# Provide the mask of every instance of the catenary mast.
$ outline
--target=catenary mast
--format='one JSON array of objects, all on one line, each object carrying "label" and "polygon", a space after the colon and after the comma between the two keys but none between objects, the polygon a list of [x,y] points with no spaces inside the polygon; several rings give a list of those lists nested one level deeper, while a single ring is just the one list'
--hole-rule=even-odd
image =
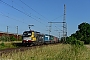
[{"label": "catenary mast", "polygon": [[66,41],[67,33],[67,28],[66,17],[66,7],[64,3],[64,12],[63,23],[63,41]]}]

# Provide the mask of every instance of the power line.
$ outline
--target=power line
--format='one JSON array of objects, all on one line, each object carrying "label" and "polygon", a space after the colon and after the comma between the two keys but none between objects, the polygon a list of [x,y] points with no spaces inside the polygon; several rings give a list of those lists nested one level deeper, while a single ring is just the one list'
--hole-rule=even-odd
[{"label": "power line", "polygon": [[65,15],[66,17],[66,7],[64,3],[64,13],[63,22],[47,22],[50,23],[63,23],[63,41],[65,42],[66,41],[67,33],[67,25]]},{"label": "power line", "polygon": [[[22,3],[35,12],[39,15],[46,19],[48,23],[48,19],[35,10],[31,7],[22,1],[20,0],[18,0]],[[53,20],[55,20],[63,16],[63,15],[60,16],[54,19]],[[38,17],[37,16],[37,18],[38,18]],[[52,20],[51,20],[51,21],[52,21]]]},{"label": "power line", "polygon": [[[46,21],[47,20],[48,23],[48,19],[44,17],[44,16],[42,15],[25,3],[23,1],[19,0],[18,0],[30,9],[38,14],[38,15],[42,16],[43,18],[47,19],[43,21]],[[33,15],[33,17],[34,17],[40,20],[44,20],[38,17]],[[42,24],[47,25],[43,23]],[[32,13],[31,13],[32,14]],[[41,23],[41,22],[40,22]]]},{"label": "power line", "polygon": [[35,10],[25,3],[23,1],[19,0],[21,2],[29,8],[41,16],[47,20],[48,20],[48,19],[39,13]]},{"label": "power line", "polygon": [[11,0],[12,2],[12,7],[13,5],[13,0]]},{"label": "power line", "polygon": [[31,18],[39,22],[40,24],[41,22],[32,17],[28,14],[18,9],[13,6],[12,6],[5,2],[1,0],[0,0],[1,2],[14,9],[18,11]]},{"label": "power line", "polygon": [[55,27],[60,30],[62,30],[56,26]]},{"label": "power line", "polygon": [[9,17],[11,16],[5,15],[5,14],[1,12],[2,14],[2,16],[4,16],[13,20],[14,20],[18,21],[27,25],[28,24],[24,22],[16,19],[14,18]]},{"label": "power line", "polygon": [[[5,13],[0,12],[2,13],[0,15],[1,15],[7,18],[14,20],[27,25],[28,24],[24,22],[17,19],[16,19],[4,14]],[[9,26],[7,27],[11,28],[13,27]],[[42,28],[37,27],[40,29]],[[35,25],[34,27],[36,27]],[[15,27],[14,26],[14,28],[15,28]]]},{"label": "power line", "polygon": [[[25,3],[23,1],[19,0],[18,0],[29,8],[47,20],[44,16],[37,12],[38,12]],[[55,20],[63,16],[63,15],[60,16],[52,20]],[[51,31],[51,28],[49,29],[49,35]],[[41,19],[37,17],[38,19]],[[36,17],[36,16],[35,16]]]},{"label": "power line", "polygon": [[[46,24],[42,23],[34,18],[32,17],[28,14],[12,6],[1,0],[0,1],[2,2],[8,6],[18,11],[31,18],[37,21],[43,25],[44,25]],[[8,17],[8,16],[7,15],[7,17]]]},{"label": "power line", "polygon": [[[25,12],[27,13],[23,7],[21,5],[13,1],[13,3],[15,3],[15,5],[20,6],[24,11]],[[12,6],[13,6],[13,5],[12,4]]]},{"label": "power line", "polygon": [[[34,18],[28,14],[16,8],[12,5],[12,6],[5,2],[1,0],[0,0],[1,2],[10,7],[18,11],[31,18],[37,21],[42,24],[42,23]],[[10,18],[7,16],[6,16],[6,17]],[[40,19],[39,17],[38,19]],[[20,1],[21,1],[22,0],[20,0]],[[38,13],[38,12],[37,11],[37,13]],[[44,24],[43,23],[43,25],[44,25]]]},{"label": "power line", "polygon": [[63,15],[60,16],[52,20],[51,21],[55,20],[63,16]]}]

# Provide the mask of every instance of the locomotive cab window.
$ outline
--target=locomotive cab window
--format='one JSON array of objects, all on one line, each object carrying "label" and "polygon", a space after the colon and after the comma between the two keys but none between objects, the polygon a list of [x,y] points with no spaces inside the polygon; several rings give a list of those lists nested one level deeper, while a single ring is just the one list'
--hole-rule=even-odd
[{"label": "locomotive cab window", "polygon": [[32,35],[32,31],[26,31],[23,33],[24,34],[22,35],[27,37]]}]

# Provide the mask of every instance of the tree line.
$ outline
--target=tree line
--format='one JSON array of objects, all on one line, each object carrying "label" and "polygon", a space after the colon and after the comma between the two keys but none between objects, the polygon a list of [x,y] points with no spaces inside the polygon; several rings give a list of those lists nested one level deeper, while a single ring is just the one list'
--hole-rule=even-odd
[{"label": "tree line", "polygon": [[78,30],[74,33],[70,35],[72,36],[67,37],[66,42],[66,43],[75,44],[82,44],[82,42],[85,44],[90,44],[90,24],[85,22],[84,22],[79,25],[78,26]]},{"label": "tree line", "polygon": [[20,37],[19,35],[18,40],[17,39],[15,36],[11,36],[3,34],[4,35],[0,36],[0,41],[5,41],[3,42],[10,41],[21,41],[22,39],[21,35]]}]

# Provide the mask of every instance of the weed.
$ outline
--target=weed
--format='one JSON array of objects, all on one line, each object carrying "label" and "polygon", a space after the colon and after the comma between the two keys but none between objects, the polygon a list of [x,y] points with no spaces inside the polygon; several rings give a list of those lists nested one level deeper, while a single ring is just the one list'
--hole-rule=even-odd
[{"label": "weed", "polygon": [[27,50],[23,52],[16,52],[18,53],[14,52],[13,53],[8,55],[8,56],[3,55],[3,56],[0,57],[2,58],[16,60],[90,60],[90,51],[89,53],[90,49],[86,48],[85,46],[81,46],[80,48],[80,46],[65,44],[59,44],[57,45],[51,45],[53,46],[50,45],[41,47],[33,48],[29,50]]}]

